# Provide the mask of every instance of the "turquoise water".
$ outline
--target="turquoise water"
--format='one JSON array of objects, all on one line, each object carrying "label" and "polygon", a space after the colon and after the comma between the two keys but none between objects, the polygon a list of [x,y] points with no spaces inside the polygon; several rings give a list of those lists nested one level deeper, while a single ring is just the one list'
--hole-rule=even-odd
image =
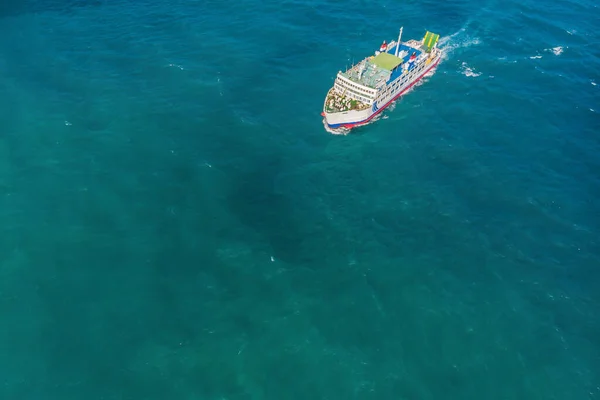
[{"label": "turquoise water", "polygon": [[[10,1],[0,5],[0,399],[395,399],[600,399],[600,177],[600,61],[599,6],[592,0],[563,1],[393,2],[294,0],[279,2],[254,1]],[[440,34],[447,56],[433,74],[373,123],[343,136],[326,133],[320,115],[323,99],[338,70],[376,50],[382,41],[394,39],[401,24],[405,39],[422,37],[426,29]]]}]

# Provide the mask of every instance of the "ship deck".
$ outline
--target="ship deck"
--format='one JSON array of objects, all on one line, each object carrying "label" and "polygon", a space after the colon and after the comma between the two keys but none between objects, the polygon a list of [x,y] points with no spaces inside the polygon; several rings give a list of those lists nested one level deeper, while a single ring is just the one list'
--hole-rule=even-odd
[{"label": "ship deck", "polygon": [[414,47],[406,45],[403,42],[400,46],[400,52],[405,51],[408,53],[403,59],[404,62],[408,61],[408,59],[413,52],[415,52],[417,57],[422,53],[422,50],[416,46]]},{"label": "ship deck", "polygon": [[360,63],[354,66],[345,72],[342,73],[342,76],[346,77],[352,81],[366,86],[372,88],[376,88],[377,83],[381,81],[387,81],[390,75],[390,71],[378,67],[370,62],[366,61],[365,63],[366,67],[360,79],[358,78],[360,70]]},{"label": "ship deck", "polygon": [[[373,61],[373,57],[372,56],[364,60],[342,73],[342,76],[352,81],[366,86],[371,88],[375,88],[380,81],[387,82],[391,74],[390,70],[377,65]],[[411,47],[401,42],[399,51],[408,53],[402,58],[402,62],[406,62],[412,53],[415,52],[417,57],[423,52],[417,46]],[[364,61],[366,67],[360,79],[359,78],[360,66]],[[394,55],[396,47],[395,44],[393,47],[387,50],[387,53]]]}]

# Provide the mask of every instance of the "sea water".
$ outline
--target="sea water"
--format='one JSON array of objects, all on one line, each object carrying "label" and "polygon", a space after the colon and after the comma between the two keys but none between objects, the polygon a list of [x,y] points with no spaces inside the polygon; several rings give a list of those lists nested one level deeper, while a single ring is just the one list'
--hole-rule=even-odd
[{"label": "sea water", "polygon": [[[5,1],[0,6],[0,399],[134,399],[600,399],[600,205],[600,63],[597,2],[590,0],[377,1],[290,0],[58,1]],[[378,121],[339,137],[325,131],[320,114],[323,100],[338,71],[376,51],[383,40],[393,40],[404,25],[403,39],[421,39],[427,30],[440,34],[445,56],[436,71],[387,110]]]}]

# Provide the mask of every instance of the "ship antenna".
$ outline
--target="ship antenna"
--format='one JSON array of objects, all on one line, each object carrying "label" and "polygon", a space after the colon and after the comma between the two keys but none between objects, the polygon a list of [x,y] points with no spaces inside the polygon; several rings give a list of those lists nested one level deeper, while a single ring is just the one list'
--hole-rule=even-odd
[{"label": "ship antenna", "polygon": [[399,33],[399,35],[396,47],[395,56],[398,57],[399,51],[401,40],[402,33],[403,29],[403,27],[401,27]]}]

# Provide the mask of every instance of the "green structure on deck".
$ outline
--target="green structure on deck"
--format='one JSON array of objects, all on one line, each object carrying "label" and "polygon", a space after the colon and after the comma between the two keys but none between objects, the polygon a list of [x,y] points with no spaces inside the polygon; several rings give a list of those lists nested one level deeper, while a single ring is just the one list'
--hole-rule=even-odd
[{"label": "green structure on deck", "polygon": [[423,42],[423,46],[425,47],[425,51],[428,53],[430,52],[432,48],[437,42],[439,38],[439,34],[435,34],[431,32],[427,31],[424,37]]},{"label": "green structure on deck", "polygon": [[402,63],[402,59],[386,52],[382,52],[375,57],[375,58],[371,60],[371,64],[372,63],[381,68],[391,71],[395,68]]}]

